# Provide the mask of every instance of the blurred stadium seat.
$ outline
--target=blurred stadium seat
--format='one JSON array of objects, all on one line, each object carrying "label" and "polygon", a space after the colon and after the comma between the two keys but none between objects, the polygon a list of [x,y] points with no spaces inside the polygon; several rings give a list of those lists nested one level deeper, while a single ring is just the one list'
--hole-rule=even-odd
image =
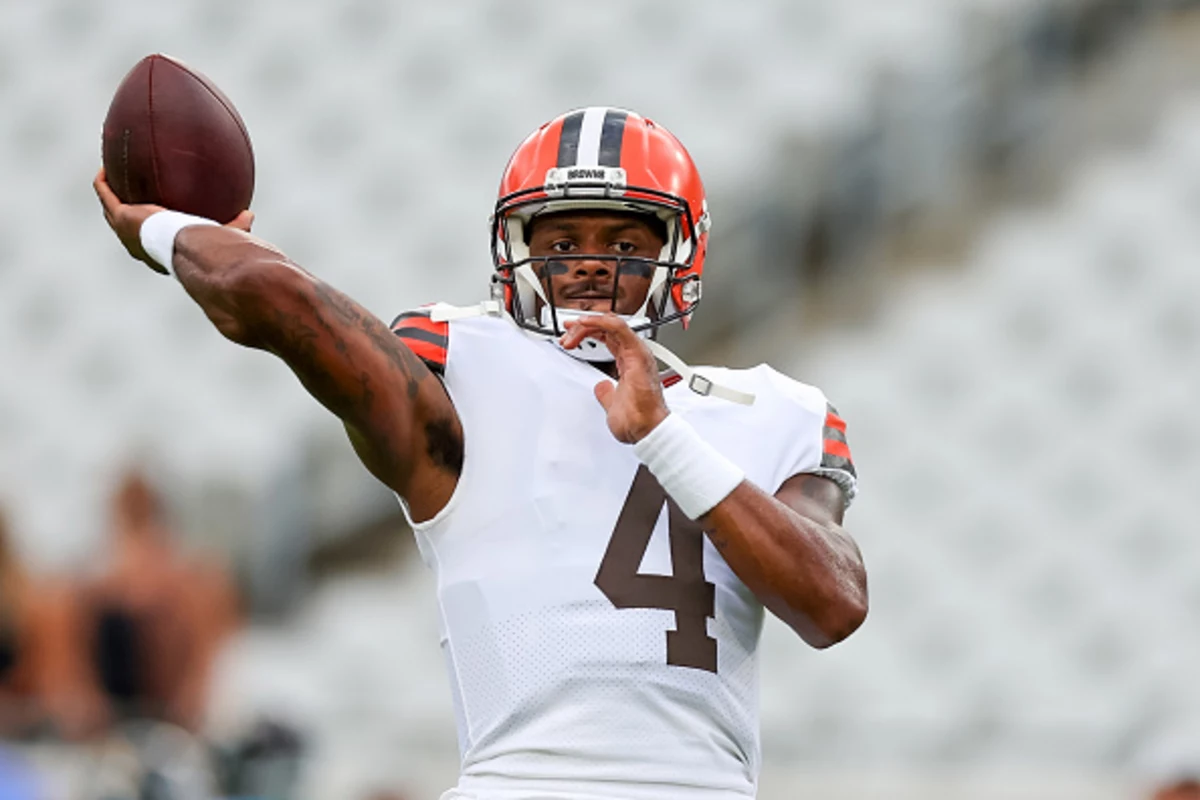
[{"label": "blurred stadium seat", "polygon": [[1200,566],[1200,544],[1193,534],[1200,441],[1194,410],[1200,394],[1194,363],[1200,338],[1193,306],[1199,294],[1200,97],[1178,105],[1145,150],[1092,162],[1053,208],[1010,214],[989,226],[960,273],[933,272],[897,289],[872,329],[823,336],[792,370],[824,387],[852,423],[850,440],[862,470],[862,498],[850,513],[872,576],[872,617],[861,633],[827,655],[811,658],[780,625],[768,627],[763,693],[792,699],[764,708],[767,746],[781,759],[848,759],[868,748],[883,761],[1075,764],[1097,768],[1128,763],[1145,732],[1194,718],[1200,701],[1192,677],[1200,667],[1195,579]]}]

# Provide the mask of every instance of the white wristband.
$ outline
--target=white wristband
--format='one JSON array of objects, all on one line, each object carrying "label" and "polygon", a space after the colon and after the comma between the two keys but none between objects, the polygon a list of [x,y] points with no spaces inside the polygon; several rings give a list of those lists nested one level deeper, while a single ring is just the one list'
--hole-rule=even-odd
[{"label": "white wristband", "polygon": [[694,520],[704,515],[731,493],[745,478],[744,472],[699,435],[686,421],[672,412],[645,437],[634,445],[635,456],[644,463],[684,514]]},{"label": "white wristband", "polygon": [[153,214],[143,221],[139,233],[140,242],[146,253],[157,263],[164,267],[169,274],[174,274],[172,263],[173,259],[175,238],[180,230],[188,226],[199,225],[220,226],[216,221],[175,211],[164,210]]}]

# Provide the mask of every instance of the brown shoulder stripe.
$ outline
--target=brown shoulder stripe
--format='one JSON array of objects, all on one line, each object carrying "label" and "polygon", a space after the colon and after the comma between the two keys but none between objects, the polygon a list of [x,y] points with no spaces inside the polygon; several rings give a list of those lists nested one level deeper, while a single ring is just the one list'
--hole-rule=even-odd
[{"label": "brown shoulder stripe", "polygon": [[401,313],[391,324],[391,329],[435,374],[444,375],[448,349],[449,322],[436,322],[431,319],[427,309]]}]

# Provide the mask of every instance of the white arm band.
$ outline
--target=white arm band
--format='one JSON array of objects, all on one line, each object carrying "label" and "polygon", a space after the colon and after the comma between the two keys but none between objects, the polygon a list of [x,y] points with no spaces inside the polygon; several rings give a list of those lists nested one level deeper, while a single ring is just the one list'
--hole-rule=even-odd
[{"label": "white arm band", "polygon": [[635,456],[644,463],[684,514],[694,520],[704,515],[731,493],[746,478],[743,471],[706,441],[679,415],[671,413],[645,437],[634,445]]},{"label": "white arm band", "polygon": [[194,225],[218,226],[220,224],[209,219],[174,211],[167,210],[154,213],[143,221],[139,233],[140,242],[146,253],[157,263],[166,268],[168,274],[174,274],[173,265],[174,245],[176,236],[181,229]]}]

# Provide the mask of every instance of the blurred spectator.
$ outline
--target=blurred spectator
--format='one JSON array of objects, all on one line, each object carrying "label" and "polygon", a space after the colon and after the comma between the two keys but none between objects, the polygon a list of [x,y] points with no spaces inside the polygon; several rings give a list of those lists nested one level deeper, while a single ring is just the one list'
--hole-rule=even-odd
[{"label": "blurred spectator", "polygon": [[34,620],[36,612],[28,578],[18,560],[9,538],[5,519],[0,516],[0,735],[7,738],[24,734],[38,721],[38,715],[34,681],[37,671],[33,655],[37,651]]},{"label": "blurred spectator", "polygon": [[1148,740],[1138,755],[1135,767],[1149,786],[1153,787],[1148,795],[1148,800],[1200,800],[1200,738],[1194,725],[1182,725],[1159,732]]},{"label": "blurred spectator", "polygon": [[0,513],[0,736],[7,738],[25,738],[45,734],[55,734],[70,738],[81,737],[101,727],[105,719],[104,709],[75,668],[78,652],[75,621],[77,609],[68,585],[47,579],[34,580],[23,567],[13,547],[4,516]]},{"label": "blurred spectator", "polygon": [[1152,795],[1151,800],[1200,800],[1200,780],[1187,778],[1163,786]]},{"label": "blurred spectator", "polygon": [[188,558],[179,552],[167,526],[158,497],[142,475],[133,471],[124,478],[113,500],[112,556],[102,573],[87,585],[83,593],[87,610],[84,620],[95,682],[106,697],[117,719],[149,718],[167,720],[195,732],[203,721],[211,665],[222,643],[238,622],[237,602],[225,568],[214,563]]}]

